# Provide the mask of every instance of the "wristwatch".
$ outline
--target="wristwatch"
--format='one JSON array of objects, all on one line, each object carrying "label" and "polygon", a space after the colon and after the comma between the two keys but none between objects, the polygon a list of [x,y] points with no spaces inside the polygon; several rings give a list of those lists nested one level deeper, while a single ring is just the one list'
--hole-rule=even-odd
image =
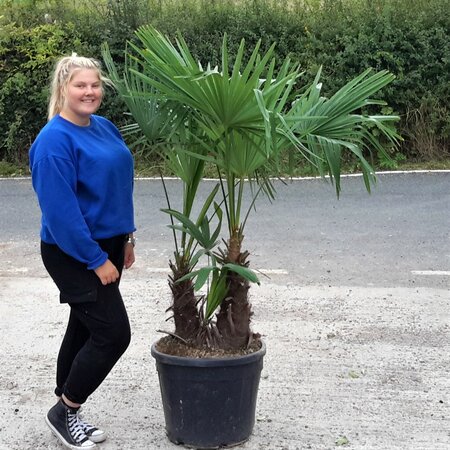
[{"label": "wristwatch", "polygon": [[136,243],[136,238],[133,236],[128,235],[126,243],[128,243],[132,245],[134,248]]}]

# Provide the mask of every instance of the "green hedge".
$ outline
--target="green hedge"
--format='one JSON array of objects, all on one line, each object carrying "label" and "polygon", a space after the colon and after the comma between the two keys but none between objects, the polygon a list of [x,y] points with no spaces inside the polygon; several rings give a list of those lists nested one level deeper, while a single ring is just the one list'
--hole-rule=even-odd
[{"label": "green hedge", "polygon": [[[219,64],[218,57],[223,34],[228,33],[232,52],[245,37],[249,50],[261,37],[265,49],[275,40],[280,61],[288,54],[305,68],[302,82],[309,81],[320,65],[324,65],[323,80],[329,94],[368,67],[391,70],[398,78],[381,93],[393,112],[401,116],[399,130],[405,139],[400,154],[410,160],[429,160],[449,157],[450,129],[449,105],[450,95],[450,11],[445,0],[293,0],[286,2],[263,0],[106,0],[93,2],[89,0],[11,0],[2,2],[0,25],[0,159],[12,162],[26,162],[28,148],[45,119],[50,71],[56,58],[73,51],[100,58],[100,44],[107,39],[116,62],[122,61],[126,40],[134,39],[133,30],[140,25],[150,23],[171,36],[180,30],[199,61]],[[126,120],[123,104],[110,92],[101,112],[120,125]]]}]

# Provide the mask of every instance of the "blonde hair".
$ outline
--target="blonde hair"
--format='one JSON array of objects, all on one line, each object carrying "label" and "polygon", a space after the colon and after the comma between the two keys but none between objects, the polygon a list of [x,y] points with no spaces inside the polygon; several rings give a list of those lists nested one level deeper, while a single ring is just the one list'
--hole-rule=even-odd
[{"label": "blonde hair", "polygon": [[48,120],[50,120],[56,115],[60,113],[63,108],[68,84],[71,80],[75,72],[82,69],[91,69],[96,70],[101,81],[106,84],[111,84],[110,80],[102,74],[101,65],[99,61],[95,59],[79,56],[75,53],[71,53],[73,55],[60,58],[56,64],[51,84],[49,105],[48,106]]}]

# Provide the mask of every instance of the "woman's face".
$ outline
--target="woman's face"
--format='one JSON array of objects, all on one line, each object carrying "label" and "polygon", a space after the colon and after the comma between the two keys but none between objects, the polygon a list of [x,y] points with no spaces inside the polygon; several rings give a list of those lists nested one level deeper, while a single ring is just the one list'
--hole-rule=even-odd
[{"label": "woman's face", "polygon": [[94,69],[79,69],[73,75],[67,86],[64,105],[60,114],[64,118],[80,126],[87,126],[90,122],[90,115],[96,112],[100,106],[102,98],[102,83],[99,77],[98,71]]}]

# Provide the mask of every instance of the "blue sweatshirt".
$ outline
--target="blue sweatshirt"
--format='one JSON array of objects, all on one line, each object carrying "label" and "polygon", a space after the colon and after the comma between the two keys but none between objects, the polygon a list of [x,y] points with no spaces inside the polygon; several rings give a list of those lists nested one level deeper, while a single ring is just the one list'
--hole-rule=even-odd
[{"label": "blue sweatshirt", "polygon": [[135,231],[132,194],[133,190],[133,159],[118,130],[112,123],[103,117],[92,115],[90,125],[85,127],[76,125],[57,115],[45,125],[32,145],[30,151],[30,165],[33,187],[36,192],[42,213],[41,240],[47,243],[58,245],[65,253],[86,264],[88,269],[94,269],[100,266],[107,260],[108,256],[95,241]]}]

